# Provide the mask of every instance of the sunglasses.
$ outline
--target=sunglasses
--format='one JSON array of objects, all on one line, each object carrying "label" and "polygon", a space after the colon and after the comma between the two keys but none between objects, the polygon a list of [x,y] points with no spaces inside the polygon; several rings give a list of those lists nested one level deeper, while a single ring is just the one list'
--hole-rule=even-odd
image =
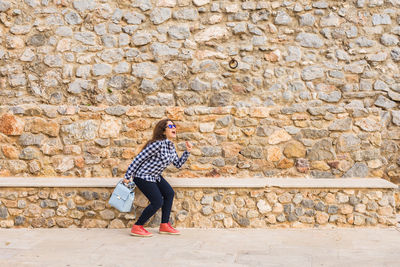
[{"label": "sunglasses", "polygon": [[171,128],[176,128],[176,125],[172,124],[168,124],[167,127],[168,128],[173,129]]}]

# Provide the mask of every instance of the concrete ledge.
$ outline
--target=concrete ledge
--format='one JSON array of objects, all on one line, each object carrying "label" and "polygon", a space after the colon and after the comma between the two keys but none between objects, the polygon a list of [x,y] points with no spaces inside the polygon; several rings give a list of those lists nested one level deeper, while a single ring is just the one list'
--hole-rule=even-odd
[{"label": "concrete ledge", "polygon": [[323,178],[319,179],[315,178],[308,179],[290,178],[276,178],[272,179],[268,179],[267,186],[270,187],[293,188],[384,188],[391,189],[398,188],[398,186],[386,180],[379,178],[345,178],[329,179]]},{"label": "concrete ledge", "polygon": [[[340,178],[336,179],[316,178],[167,178],[171,185],[178,188],[263,188],[267,187],[290,188],[361,188],[377,188],[396,189],[398,186],[386,180],[379,178]],[[62,187],[79,188],[83,187],[100,188],[107,188],[114,187],[121,178],[85,178],[63,177],[32,177],[28,178],[22,177],[0,177],[0,187]]]}]

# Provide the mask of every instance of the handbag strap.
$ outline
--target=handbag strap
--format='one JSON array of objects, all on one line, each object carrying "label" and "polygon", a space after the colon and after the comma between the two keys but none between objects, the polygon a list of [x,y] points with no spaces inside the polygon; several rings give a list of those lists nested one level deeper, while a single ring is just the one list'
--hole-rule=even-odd
[{"label": "handbag strap", "polygon": [[122,179],[118,182],[120,183],[124,186],[126,187],[131,191],[133,191],[136,187],[136,185],[133,181],[128,183],[129,184],[125,184],[123,181],[123,179]]}]

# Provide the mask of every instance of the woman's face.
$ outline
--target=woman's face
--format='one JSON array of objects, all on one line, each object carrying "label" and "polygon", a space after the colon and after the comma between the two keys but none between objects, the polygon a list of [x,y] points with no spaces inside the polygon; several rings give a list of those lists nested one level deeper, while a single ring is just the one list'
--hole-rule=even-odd
[{"label": "woman's face", "polygon": [[176,126],[172,121],[168,121],[165,129],[165,134],[167,138],[168,139],[172,140],[172,139],[176,138]]}]

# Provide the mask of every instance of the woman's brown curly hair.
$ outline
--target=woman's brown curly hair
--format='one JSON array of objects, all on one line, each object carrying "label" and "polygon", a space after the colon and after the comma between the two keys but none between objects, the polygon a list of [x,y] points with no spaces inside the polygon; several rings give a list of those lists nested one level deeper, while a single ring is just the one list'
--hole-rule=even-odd
[{"label": "woman's brown curly hair", "polygon": [[160,120],[155,126],[153,130],[153,135],[151,139],[147,141],[142,150],[150,144],[156,141],[162,140],[166,139],[165,130],[169,121],[170,121],[175,124],[171,119],[167,118],[166,119]]}]

